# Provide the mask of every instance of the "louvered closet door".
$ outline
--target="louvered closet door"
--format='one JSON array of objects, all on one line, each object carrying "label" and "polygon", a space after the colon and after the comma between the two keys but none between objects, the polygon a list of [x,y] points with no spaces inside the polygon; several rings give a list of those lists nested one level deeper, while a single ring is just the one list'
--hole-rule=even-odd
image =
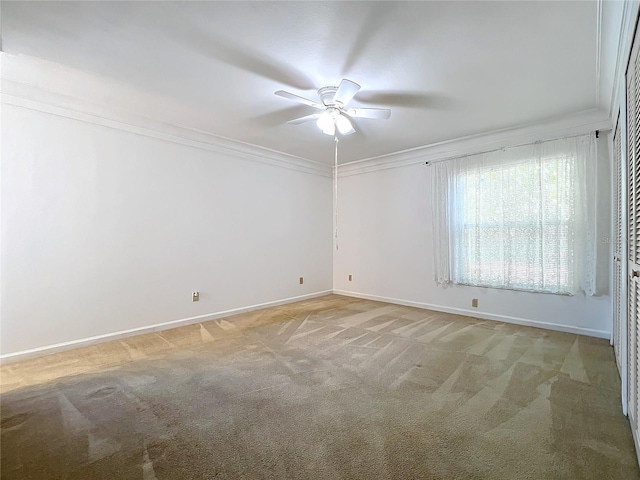
[{"label": "louvered closet door", "polygon": [[622,334],[622,322],[624,318],[623,310],[622,279],[622,166],[622,148],[620,130],[620,119],[618,118],[613,140],[614,168],[614,262],[613,295],[613,338],[615,355],[619,371],[623,373],[623,356],[622,342],[626,342]]},{"label": "louvered closet door", "polygon": [[[628,192],[629,208],[628,229],[629,259],[628,270],[629,274],[628,289],[628,318],[630,345],[630,365],[629,394],[633,399],[630,410],[633,414],[633,426],[638,429],[640,417],[639,399],[640,395],[640,382],[638,382],[638,374],[640,362],[640,143],[638,139],[640,128],[640,119],[636,119],[635,146],[634,156],[629,158],[628,171],[629,175]],[[635,89],[640,103],[640,81]],[[640,113],[639,108],[636,104],[636,113]]]},{"label": "louvered closet door", "polygon": [[627,232],[628,248],[628,318],[628,388],[629,413],[632,428],[638,432],[638,422],[640,415],[638,400],[640,396],[640,386],[638,380],[638,366],[640,362],[640,353],[638,349],[640,334],[640,164],[640,76],[639,41],[636,35],[627,73],[627,119],[628,141],[627,169],[628,177],[627,197],[628,201],[628,228]]}]

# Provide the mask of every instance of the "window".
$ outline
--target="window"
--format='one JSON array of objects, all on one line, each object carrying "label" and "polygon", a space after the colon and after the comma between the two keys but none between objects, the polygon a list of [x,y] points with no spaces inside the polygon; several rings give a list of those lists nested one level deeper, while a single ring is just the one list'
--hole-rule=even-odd
[{"label": "window", "polygon": [[569,292],[573,258],[570,246],[573,242],[575,214],[573,204],[575,185],[572,179],[573,159],[555,158],[534,162],[526,162],[510,165],[476,169],[455,176],[457,194],[453,207],[454,234],[453,239],[453,279],[455,283],[481,286],[565,293]]},{"label": "window", "polygon": [[434,225],[436,236],[436,258],[437,282],[573,295],[578,289],[593,290],[592,265],[593,223],[590,219],[586,199],[587,185],[591,180],[587,162],[594,159],[594,144],[588,136],[524,146],[446,161],[434,165]]}]

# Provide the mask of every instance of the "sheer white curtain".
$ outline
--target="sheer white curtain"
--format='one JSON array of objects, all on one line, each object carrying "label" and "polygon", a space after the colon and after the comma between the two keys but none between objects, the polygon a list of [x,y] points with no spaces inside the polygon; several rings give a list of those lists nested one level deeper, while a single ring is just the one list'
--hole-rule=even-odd
[{"label": "sheer white curtain", "polygon": [[433,163],[433,217],[436,282],[461,284],[571,295],[582,289],[590,295],[595,294],[595,180],[596,150],[594,134],[538,143]]}]

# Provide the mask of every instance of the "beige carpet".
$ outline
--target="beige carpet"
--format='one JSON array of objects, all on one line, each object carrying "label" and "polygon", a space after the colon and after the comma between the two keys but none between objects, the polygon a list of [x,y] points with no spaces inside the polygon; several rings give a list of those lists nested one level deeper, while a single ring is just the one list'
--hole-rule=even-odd
[{"label": "beige carpet", "polygon": [[3,366],[1,410],[1,478],[9,479],[403,479],[640,479],[630,429],[620,409],[620,383],[608,341],[332,295],[316,299]]}]

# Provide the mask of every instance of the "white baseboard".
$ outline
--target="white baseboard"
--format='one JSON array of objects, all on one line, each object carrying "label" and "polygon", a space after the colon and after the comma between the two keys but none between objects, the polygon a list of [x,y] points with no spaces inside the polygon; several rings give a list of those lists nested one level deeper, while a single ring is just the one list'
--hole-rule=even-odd
[{"label": "white baseboard", "polygon": [[286,304],[331,294],[333,290],[326,290],[309,294],[293,297],[237,308],[219,312],[190,317],[162,323],[80,339],[36,348],[7,354],[0,355],[0,363],[5,364],[60,352],[68,350],[138,335],[170,329],[238,314],[269,307]]},{"label": "white baseboard", "polygon": [[341,295],[401,305],[414,307],[443,312],[490,320],[558,331],[608,339],[610,336],[610,332],[554,323],[542,322],[534,320],[517,317],[508,316],[445,306],[412,301],[367,294],[333,289],[333,293]]},{"label": "white baseboard", "polygon": [[493,314],[457,308],[380,296],[334,289],[293,297],[212,313],[187,318],[96,336],[0,355],[0,363],[5,364],[60,352],[137,335],[155,332],[215,319],[268,307],[286,304],[326,295],[333,293],[346,296],[408,306],[484,319],[584,335],[602,338],[609,338],[609,332],[559,324],[538,321],[516,317]]}]

